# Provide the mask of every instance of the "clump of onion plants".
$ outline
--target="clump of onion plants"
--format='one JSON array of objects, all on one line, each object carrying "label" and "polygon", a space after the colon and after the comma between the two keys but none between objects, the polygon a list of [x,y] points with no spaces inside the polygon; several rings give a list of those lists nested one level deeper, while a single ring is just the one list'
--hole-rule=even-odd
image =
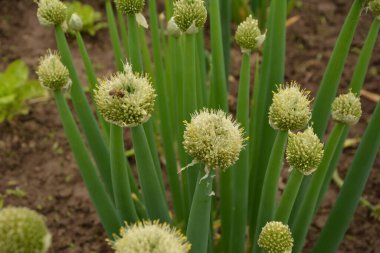
[{"label": "clump of onion plants", "polygon": [[[144,252],[148,253],[173,252],[205,253],[210,252],[266,252],[270,253],[301,252],[311,223],[329,185],[351,126],[358,122],[362,113],[359,94],[362,87],[380,26],[377,0],[369,1],[368,7],[374,14],[374,19],[363,46],[347,92],[337,96],[340,80],[356,28],[364,7],[361,0],[355,0],[348,14],[328,63],[315,98],[298,81],[284,81],[285,65],[285,41],[287,1],[271,1],[267,20],[250,15],[238,26],[234,37],[236,44],[241,50],[241,62],[236,110],[236,114],[229,114],[228,93],[228,82],[230,39],[228,18],[220,14],[227,11],[225,3],[217,1],[189,0],[165,1],[165,18],[158,19],[156,0],[105,0],[110,38],[115,56],[115,70],[107,77],[98,77],[81,35],[81,20],[74,13],[68,23],[75,35],[87,76],[90,98],[86,97],[63,30],[61,26],[66,17],[66,10],[59,0],[39,0],[37,15],[42,25],[50,26],[54,31],[59,53],[49,53],[43,57],[37,70],[41,84],[52,92],[69,142],[92,201],[109,238],[110,245],[117,252]],[[336,202],[312,252],[335,252],[343,238],[362,193],[380,144],[380,106],[378,105],[369,121]],[[289,166],[286,186],[277,203],[278,184],[285,159]],[[128,131],[131,137],[134,157],[132,165],[127,158],[124,145],[124,135]],[[211,58],[207,61],[204,40],[205,34],[210,34]],[[73,110],[68,107],[64,92],[70,93]],[[325,131],[331,117],[332,130]],[[148,47],[146,35],[150,38],[152,48]],[[257,71],[251,74],[252,64]],[[78,125],[74,119],[74,113],[78,119]]]}]

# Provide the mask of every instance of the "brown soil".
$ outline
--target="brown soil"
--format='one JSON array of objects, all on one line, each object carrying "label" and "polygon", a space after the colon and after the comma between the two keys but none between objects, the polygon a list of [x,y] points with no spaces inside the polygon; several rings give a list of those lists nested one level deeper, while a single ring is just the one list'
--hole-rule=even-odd
[{"label": "brown soil", "polygon": [[[29,115],[17,117],[13,122],[0,124],[0,193],[5,200],[6,205],[28,206],[37,210],[46,216],[48,225],[53,235],[53,246],[50,252],[111,252],[104,240],[105,235],[86,192],[64,134],[53,99],[47,101],[33,104]],[[301,19],[288,29],[287,59],[286,80],[299,80],[306,88],[316,91],[343,21],[352,1],[338,0],[304,0],[301,8],[293,11],[292,16],[299,15]],[[21,58],[34,69],[39,58],[49,48],[56,48],[52,29],[41,27],[35,17],[36,5],[31,0],[8,1],[0,0],[0,70],[13,60]],[[380,223],[371,216],[371,212],[367,208],[359,207],[343,242],[338,252],[380,252]],[[90,55],[95,63],[99,75],[113,71],[114,67],[113,55],[107,32],[103,29],[94,37],[85,37]],[[361,47],[371,21],[371,15],[364,12],[354,42],[342,80],[342,90],[348,85],[358,55],[357,49]],[[325,202],[310,230],[308,247],[309,249],[321,230],[339,189],[334,185],[330,188]],[[376,162],[365,191],[365,196],[373,203],[380,203],[380,177],[378,171],[380,167],[380,158]],[[351,129],[350,138],[360,137],[376,104],[372,101],[362,98],[364,114],[359,124]],[[374,56],[364,89],[380,94],[378,69],[380,65],[379,58]],[[339,165],[339,173],[343,176],[350,164],[356,148],[346,149]],[[235,47],[232,52],[232,83],[237,84],[240,61],[239,50]],[[79,71],[83,73],[78,51],[74,44],[73,51]],[[103,10],[102,0],[88,1],[99,10]],[[372,55],[377,56],[380,52],[379,44]],[[20,189],[22,194],[12,193],[11,189]]]}]

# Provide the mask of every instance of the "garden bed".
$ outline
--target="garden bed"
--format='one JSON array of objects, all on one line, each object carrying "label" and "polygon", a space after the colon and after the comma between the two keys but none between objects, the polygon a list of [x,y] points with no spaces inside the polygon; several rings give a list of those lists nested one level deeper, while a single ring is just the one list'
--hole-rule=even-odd
[{"label": "garden bed", "polygon": [[[3,197],[6,205],[28,206],[47,216],[47,223],[53,235],[53,245],[50,252],[111,252],[105,241],[105,235],[81,179],[67,142],[53,99],[47,101],[32,103],[29,115],[17,117],[14,121],[0,124],[0,193]],[[304,0],[301,8],[294,10],[291,16],[299,16],[298,20],[288,28],[287,39],[287,49],[286,80],[297,80],[305,87],[315,92],[320,81],[339,31],[352,1],[342,0]],[[21,0],[16,3],[3,1],[0,10],[0,70],[13,60],[21,58],[34,69],[40,56],[44,54],[47,48],[55,48],[55,44],[53,30],[39,25],[36,16],[36,4],[29,0]],[[371,216],[371,211],[364,207],[359,207],[343,242],[337,252],[377,252],[380,247],[380,221]],[[93,37],[85,37],[90,55],[95,63],[98,75],[103,75],[114,70],[114,60],[107,30],[101,30]],[[344,89],[349,82],[358,56],[358,52],[367,33],[371,19],[364,11],[345,69],[340,88]],[[333,184],[329,190],[326,199],[311,228],[308,238],[309,246],[316,239],[327,217],[329,211],[338,192],[338,188]],[[380,77],[378,73],[380,65],[380,43],[374,49],[373,58],[364,88],[368,91],[380,94]],[[378,156],[365,191],[365,196],[372,204],[380,203],[380,157]],[[376,103],[362,96],[363,116],[359,123],[350,130],[350,138],[360,138]],[[231,94],[230,104],[233,109],[240,64],[239,50],[236,46],[232,51]],[[339,171],[342,177],[350,165],[356,146],[345,149],[339,165]],[[78,50],[74,47],[74,54],[78,68],[83,73]],[[102,1],[87,1],[103,12]],[[288,174],[284,172],[283,182]]]}]

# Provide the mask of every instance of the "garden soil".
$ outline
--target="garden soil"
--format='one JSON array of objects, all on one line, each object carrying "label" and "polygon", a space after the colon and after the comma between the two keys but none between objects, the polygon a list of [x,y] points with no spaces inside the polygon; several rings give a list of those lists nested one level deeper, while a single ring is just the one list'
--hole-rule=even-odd
[{"label": "garden soil", "polygon": [[[53,243],[50,253],[85,253],[98,252],[105,253],[112,252],[105,240],[105,234],[90,201],[67,142],[53,99],[49,98],[43,101],[34,101],[30,103],[30,111],[28,115],[20,116],[11,121],[0,125],[0,193],[6,205],[27,206],[40,212],[46,216],[49,228],[53,235]],[[287,32],[286,73],[286,80],[296,80],[315,94],[340,29],[351,4],[352,0],[304,0],[302,6],[294,10],[291,14],[297,21],[289,27]],[[36,16],[36,5],[32,0],[0,1],[0,69],[3,70],[7,64],[16,59],[22,58],[31,68],[31,77],[36,78],[34,73],[39,57],[45,53],[48,48],[55,48],[54,34],[52,29],[39,26]],[[375,219],[368,208],[360,206],[357,210],[350,226],[338,251],[340,253],[380,253],[380,220]],[[103,29],[93,37],[85,36],[89,52],[99,75],[104,75],[114,70],[113,54],[107,32]],[[341,81],[340,91],[345,91],[353,71],[357,58],[372,19],[371,15],[364,10]],[[332,184],[320,210],[310,229],[306,251],[310,249],[324,225],[339,188]],[[380,41],[376,47],[366,80],[365,89],[376,94],[380,94],[380,78],[379,74],[380,62]],[[378,156],[363,195],[373,204],[380,203],[380,160]],[[354,140],[361,137],[375,106],[375,101],[362,96],[363,116],[358,125],[354,126],[350,132],[350,137]],[[240,52],[235,45],[232,51],[230,83],[231,91],[230,104],[233,111],[235,107],[237,84],[239,78]],[[358,145],[346,148],[338,166],[339,172],[343,178],[351,162]],[[85,84],[84,73],[77,48],[72,37],[70,38],[77,67]],[[104,13],[102,1],[86,1]],[[284,171],[280,185],[283,189],[288,174]],[[126,142],[130,148],[130,142],[127,137]]]}]

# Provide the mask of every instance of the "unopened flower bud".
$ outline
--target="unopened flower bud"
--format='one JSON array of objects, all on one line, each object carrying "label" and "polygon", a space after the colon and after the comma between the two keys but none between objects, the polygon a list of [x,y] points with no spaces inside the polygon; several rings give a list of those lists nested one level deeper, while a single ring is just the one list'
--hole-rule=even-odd
[{"label": "unopened flower bud", "polygon": [[332,118],[337,122],[348,125],[352,125],[356,124],[359,120],[361,116],[362,113],[360,99],[356,95],[351,92],[349,92],[349,93],[341,95],[338,96],[334,101],[332,105]]},{"label": "unopened flower bud", "polygon": [[179,0],[174,3],[174,15],[173,15],[175,22],[181,30],[181,31],[185,33],[192,34],[198,32],[199,28],[203,27],[206,21],[207,17],[207,11],[203,0]]},{"label": "unopened flower bud", "polygon": [[126,64],[124,68],[124,72],[119,72],[107,79],[100,80],[94,97],[99,111],[106,120],[121,127],[133,127],[141,124],[145,122],[150,118],[153,111],[156,94],[148,77],[137,73],[133,73],[131,66],[132,65]]},{"label": "unopened flower bud", "polygon": [[291,130],[291,131],[303,129],[307,124],[311,117],[310,104],[309,96],[309,92],[300,89],[300,85],[293,81],[290,85],[279,85],[277,92],[274,93],[273,98],[272,104],[269,109],[269,123],[271,127],[277,130],[286,131]]},{"label": "unopened flower bud", "polygon": [[46,253],[51,243],[51,236],[46,225],[43,217],[34,211],[26,208],[8,207],[0,210],[0,252],[3,253],[28,252],[32,253]]},{"label": "unopened flower bud", "polygon": [[264,41],[265,35],[262,35],[260,30],[258,26],[258,22],[255,18],[254,20],[251,15],[249,17],[238,26],[235,36],[235,39],[237,43],[242,49],[243,52],[258,49]]},{"label": "unopened flower bud", "polygon": [[317,135],[312,131],[314,130],[310,127],[303,132],[293,133],[289,133],[289,137],[288,142],[286,153],[287,160],[290,166],[305,175],[309,175],[315,171],[319,165],[323,155],[323,145],[320,141]]},{"label": "unopened flower bud", "polygon": [[115,241],[110,241],[111,246],[113,247],[116,253],[186,253],[190,251],[191,245],[187,241],[186,237],[178,231],[166,224],[159,224],[158,221],[150,222],[152,221],[145,221],[121,228],[120,235]]},{"label": "unopened flower bud", "polygon": [[65,4],[58,0],[38,0],[37,2],[38,6],[37,15],[39,21],[41,25],[48,26],[54,26],[61,25],[66,19],[67,12],[67,8]]},{"label": "unopened flower bud", "polygon": [[69,28],[74,31],[76,32],[80,32],[82,30],[83,26],[83,22],[81,18],[78,14],[74,13],[73,13],[70,18],[69,23]]},{"label": "unopened flower bud", "polygon": [[259,236],[258,243],[259,247],[263,249],[268,253],[291,253],[293,246],[293,242],[294,242],[289,226],[277,221],[271,221],[266,224],[263,228]]},{"label": "unopened flower bud", "polygon": [[175,22],[173,17],[168,21],[167,26],[167,31],[168,35],[169,35],[173,36],[177,38],[181,35],[181,31],[177,24]]},{"label": "unopened flower bud", "polygon": [[369,0],[368,7],[369,9],[374,15],[377,19],[380,19],[380,0],[371,0],[370,2]]},{"label": "unopened flower bud", "polygon": [[59,54],[55,52],[48,51],[47,55],[41,58],[37,71],[37,75],[42,86],[49,89],[54,90],[58,90],[70,86],[71,82],[68,69],[62,64]]},{"label": "unopened flower bud", "polygon": [[123,13],[126,14],[130,15],[135,14],[142,12],[143,9],[145,4],[145,0],[115,0],[116,8]]},{"label": "unopened flower bud", "polygon": [[183,142],[185,151],[197,161],[204,163],[207,167],[226,169],[236,162],[243,147],[243,131],[237,122],[233,121],[231,115],[227,116],[223,111],[219,110],[217,111],[204,109],[192,115],[191,122],[186,122],[186,128],[184,134],[184,140]]}]

